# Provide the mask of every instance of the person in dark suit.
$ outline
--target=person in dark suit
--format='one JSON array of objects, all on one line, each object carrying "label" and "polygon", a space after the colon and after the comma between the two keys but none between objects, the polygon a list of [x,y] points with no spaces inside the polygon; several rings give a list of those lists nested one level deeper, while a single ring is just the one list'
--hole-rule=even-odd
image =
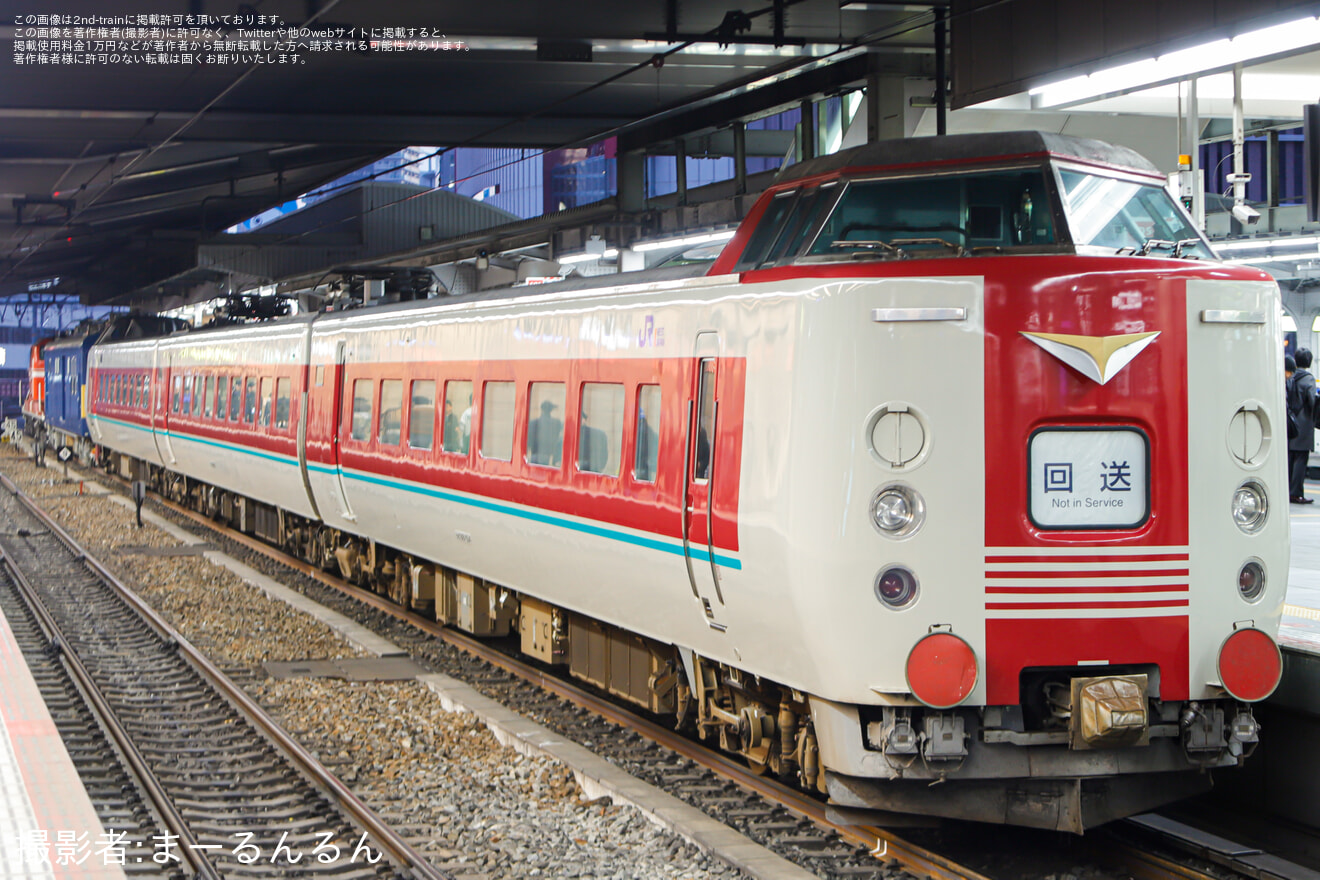
[{"label": "person in dark suit", "polygon": [[1317,394],[1316,380],[1309,370],[1312,363],[1312,353],[1306,349],[1298,349],[1294,357],[1296,369],[1286,383],[1288,408],[1298,430],[1297,436],[1288,439],[1289,482],[1290,502],[1296,504],[1311,504],[1313,500],[1306,497],[1304,484],[1309,456],[1315,441],[1316,419],[1315,407]]},{"label": "person in dark suit", "polygon": [[548,466],[559,466],[562,458],[563,436],[563,422],[552,414],[557,405],[551,401],[547,400],[541,403],[541,415],[530,423],[528,434],[528,461],[533,464]]}]

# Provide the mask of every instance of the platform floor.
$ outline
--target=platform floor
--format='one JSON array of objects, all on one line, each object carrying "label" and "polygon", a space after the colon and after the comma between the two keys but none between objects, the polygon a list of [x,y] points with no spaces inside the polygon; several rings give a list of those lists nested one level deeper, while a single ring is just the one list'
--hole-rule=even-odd
[{"label": "platform floor", "polygon": [[1288,589],[1280,633],[1280,642],[1285,646],[1320,655],[1320,482],[1308,480],[1306,484],[1308,497],[1316,499],[1316,503],[1309,505],[1288,505],[1292,529],[1292,547]]},{"label": "platform floor", "polygon": [[0,880],[91,880],[121,880],[125,876],[111,839],[105,833],[5,618],[0,611]]}]

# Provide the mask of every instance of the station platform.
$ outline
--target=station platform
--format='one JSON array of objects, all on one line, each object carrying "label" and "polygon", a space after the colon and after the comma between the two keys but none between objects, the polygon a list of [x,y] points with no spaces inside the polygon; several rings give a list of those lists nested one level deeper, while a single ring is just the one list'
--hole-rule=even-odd
[{"label": "station platform", "polygon": [[125,876],[114,847],[102,826],[2,611],[0,611],[0,880],[122,880]]},{"label": "station platform", "polygon": [[1289,505],[1292,534],[1292,543],[1289,581],[1280,633],[1280,643],[1285,648],[1312,654],[1320,654],[1320,482],[1307,481],[1307,494],[1317,502],[1310,505]]}]

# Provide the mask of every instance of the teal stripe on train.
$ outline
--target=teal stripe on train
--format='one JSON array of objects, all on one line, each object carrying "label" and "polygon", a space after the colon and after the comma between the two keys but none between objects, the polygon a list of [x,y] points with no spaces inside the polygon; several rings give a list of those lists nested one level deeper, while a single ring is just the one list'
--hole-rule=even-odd
[{"label": "teal stripe on train", "polygon": [[[588,523],[575,521],[538,511],[525,509],[485,499],[372,475],[343,471],[344,478],[511,516],[661,552],[684,556],[684,546]],[[174,434],[102,416],[92,417],[136,430],[179,437],[201,444],[297,467],[297,459],[263,452],[238,445],[215,441],[188,434]],[[742,564],[738,558],[716,553],[714,563],[735,570],[741,570]],[[697,546],[690,546],[691,558],[708,562],[711,558],[707,550]],[[309,463],[308,470],[317,473],[331,475],[338,473],[337,469]]]}]

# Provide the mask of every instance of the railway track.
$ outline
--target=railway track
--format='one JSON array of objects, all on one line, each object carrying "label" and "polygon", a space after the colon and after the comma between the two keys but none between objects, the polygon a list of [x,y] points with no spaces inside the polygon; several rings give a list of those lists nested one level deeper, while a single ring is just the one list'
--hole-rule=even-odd
[{"label": "railway track", "polygon": [[[1055,866],[1089,863],[1097,869],[1082,876],[1139,878],[1143,880],[1314,877],[1309,873],[1262,873],[1248,865],[1236,866],[1222,859],[1186,858],[1175,845],[1161,846],[1146,836],[1092,834],[1083,839],[969,825],[966,836],[950,830],[895,833],[884,829],[833,823],[819,800],[747,771],[746,767],[554,675],[503,652],[498,646],[471,638],[395,606],[385,598],[353,586],[243,534],[233,532],[196,513],[160,498],[152,499],[179,518],[204,529],[222,546],[226,544],[271,573],[287,575],[290,568],[306,579],[298,587],[312,597],[373,628],[432,665],[476,685],[481,690],[576,741],[603,750],[612,761],[714,815],[822,877],[889,876],[895,865],[919,876],[938,878],[1009,878],[1070,875],[1068,869],[1025,868],[1023,860],[998,854],[979,859],[973,851],[981,847],[1006,851],[1039,846],[1053,851],[1044,861]],[[437,639],[459,651],[437,651]]]},{"label": "railway track", "polygon": [[[0,493],[0,575],[7,617],[13,609],[31,653],[48,655],[40,678],[59,699],[55,710],[78,736],[71,754],[80,771],[100,781],[90,790],[106,828],[119,834],[128,873],[199,877],[205,880],[249,876],[332,876],[349,880],[393,877],[444,880],[420,855],[272,721],[244,692],[139,600],[2,475],[6,493]],[[86,702],[84,707],[73,706],[75,692]]]}]

